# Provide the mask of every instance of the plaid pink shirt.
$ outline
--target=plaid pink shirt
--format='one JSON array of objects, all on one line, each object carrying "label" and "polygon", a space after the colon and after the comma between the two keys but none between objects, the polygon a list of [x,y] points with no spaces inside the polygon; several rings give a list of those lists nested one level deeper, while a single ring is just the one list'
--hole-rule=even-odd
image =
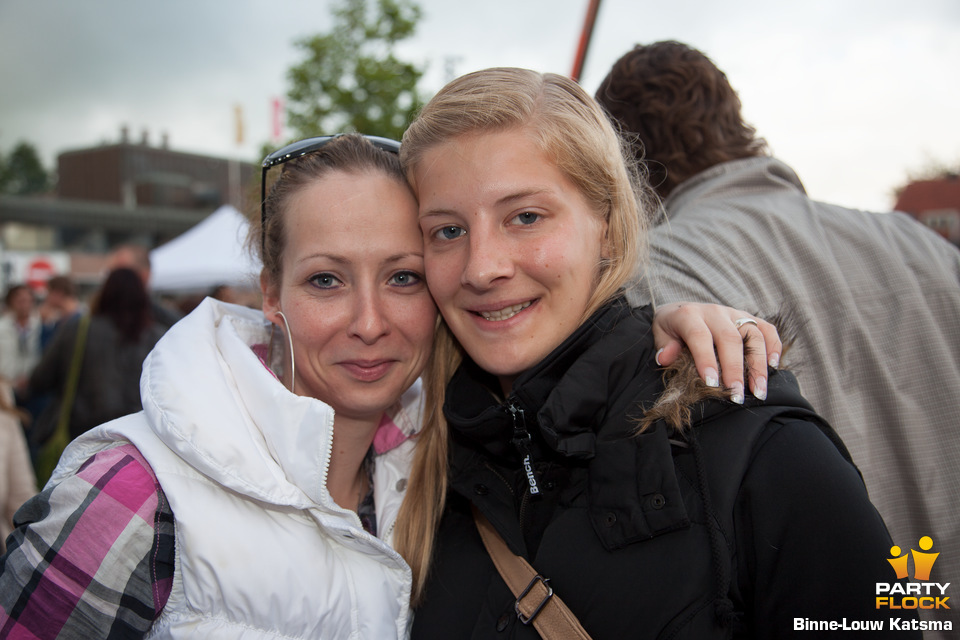
[{"label": "plaid pink shirt", "polygon": [[172,584],[174,552],[173,516],[153,472],[136,448],[128,444],[97,453],[74,475],[28,501],[15,515],[16,529],[8,540],[8,552],[0,561],[0,638],[86,640],[98,638],[141,638],[166,604]]}]

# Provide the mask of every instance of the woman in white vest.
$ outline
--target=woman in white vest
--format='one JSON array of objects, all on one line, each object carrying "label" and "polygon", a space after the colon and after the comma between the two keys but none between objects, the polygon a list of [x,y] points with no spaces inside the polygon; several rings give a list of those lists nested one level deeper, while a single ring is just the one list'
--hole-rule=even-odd
[{"label": "woman in white vest", "polygon": [[[425,282],[417,205],[400,168],[397,142],[354,134],[303,140],[266,157],[263,171],[282,163],[283,171],[264,200],[260,219],[251,237],[262,257],[263,313],[209,299],[167,332],[144,363],[141,386],[144,411],[99,426],[70,444],[44,491],[19,510],[0,576],[0,638],[404,638],[410,627],[411,570],[390,545],[422,413],[419,376],[430,354],[437,314]],[[704,325],[682,312],[662,323],[685,334]],[[729,327],[731,310],[705,309],[720,327]],[[706,366],[717,366],[708,340]],[[742,357],[738,337],[734,356]]]},{"label": "woman in white vest", "polygon": [[144,411],[107,423],[70,445],[42,496],[20,512],[0,587],[3,614],[0,635],[84,638],[129,636],[211,638],[400,638],[408,634],[410,569],[388,543],[404,492],[413,434],[420,426],[418,377],[430,352],[437,314],[423,278],[422,239],[416,224],[417,206],[400,169],[395,142],[352,135],[312,141],[271,155],[265,163],[285,165],[264,203],[254,243],[262,254],[263,312],[209,300],[169,330],[144,364],[141,387]]}]

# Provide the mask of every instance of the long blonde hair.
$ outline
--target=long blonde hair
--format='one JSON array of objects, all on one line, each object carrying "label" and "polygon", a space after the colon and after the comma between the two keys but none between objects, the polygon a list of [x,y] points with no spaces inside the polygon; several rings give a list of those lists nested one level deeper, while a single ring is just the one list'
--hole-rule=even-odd
[{"label": "long blonde hair", "polygon": [[[582,317],[581,323],[635,279],[646,255],[646,207],[652,195],[639,175],[628,148],[614,130],[602,109],[579,85],[566,77],[514,68],[493,68],[465,75],[449,83],[424,108],[403,136],[400,159],[416,193],[415,173],[426,152],[434,146],[466,134],[522,129],[575,185],[593,207],[593,213],[607,223],[607,259],[599,259],[597,284]],[[415,606],[423,599],[423,587],[429,570],[436,531],[443,511],[447,487],[447,429],[442,410],[445,388],[463,358],[463,349],[441,319],[438,328],[434,351],[423,377],[428,411],[419,440],[410,479],[407,499],[402,505],[394,539],[396,547],[412,568],[414,581],[412,601]]]}]

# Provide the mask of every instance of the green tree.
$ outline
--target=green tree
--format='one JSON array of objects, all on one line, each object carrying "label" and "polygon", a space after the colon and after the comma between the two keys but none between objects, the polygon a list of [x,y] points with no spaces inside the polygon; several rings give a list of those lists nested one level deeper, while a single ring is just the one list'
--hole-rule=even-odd
[{"label": "green tree", "polygon": [[26,142],[20,142],[6,158],[2,158],[0,164],[0,193],[15,195],[24,195],[48,192],[50,185],[50,178],[47,172],[43,167],[38,154],[34,146]]},{"label": "green tree", "polygon": [[394,54],[396,44],[412,36],[422,12],[414,0],[345,0],[333,9],[334,24],[329,32],[298,41],[295,45],[306,52],[306,59],[288,71],[291,87],[288,93],[288,123],[298,137],[355,131],[398,139],[423,102],[416,86],[425,69],[398,59]]}]

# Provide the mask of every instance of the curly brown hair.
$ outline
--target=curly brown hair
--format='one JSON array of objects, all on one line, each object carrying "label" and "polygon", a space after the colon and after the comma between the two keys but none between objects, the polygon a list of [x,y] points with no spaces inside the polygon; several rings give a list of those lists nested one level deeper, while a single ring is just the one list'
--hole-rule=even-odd
[{"label": "curly brown hair", "polygon": [[661,197],[665,197],[680,183],[696,174],[717,164],[735,159],[765,155],[767,150],[766,142],[757,136],[754,128],[743,120],[740,100],[724,73],[703,53],[677,41],[664,41],[646,45],[638,45],[616,62],[597,90],[596,98],[625,136],[632,141],[637,160],[645,162],[650,180]]}]

